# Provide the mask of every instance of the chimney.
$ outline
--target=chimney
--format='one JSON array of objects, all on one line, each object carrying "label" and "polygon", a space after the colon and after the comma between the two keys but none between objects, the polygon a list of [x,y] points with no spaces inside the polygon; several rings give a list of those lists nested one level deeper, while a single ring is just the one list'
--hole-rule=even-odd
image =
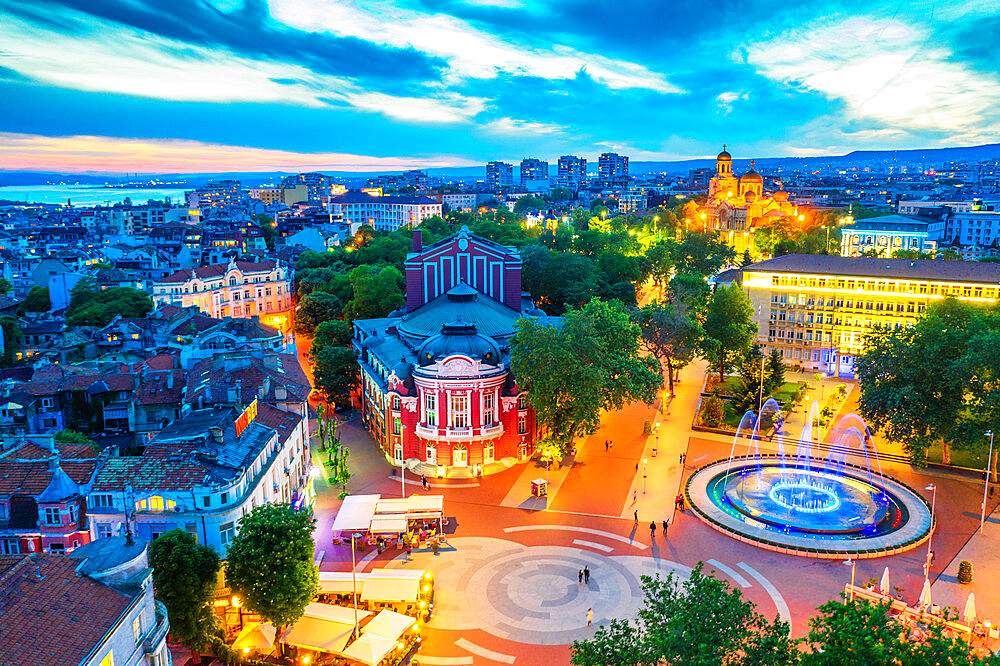
[{"label": "chimney", "polygon": [[166,384],[168,389],[174,389],[174,373],[171,371],[167,371]]},{"label": "chimney", "polygon": [[419,229],[413,229],[412,239],[412,252],[420,252],[422,249],[422,231]]},{"label": "chimney", "polygon": [[216,426],[210,429],[211,435],[214,441],[221,444],[223,441],[223,428]]}]

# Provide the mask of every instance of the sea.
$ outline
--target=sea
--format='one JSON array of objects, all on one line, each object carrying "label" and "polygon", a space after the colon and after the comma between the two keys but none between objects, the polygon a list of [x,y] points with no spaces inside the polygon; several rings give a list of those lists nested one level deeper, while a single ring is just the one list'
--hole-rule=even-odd
[{"label": "sea", "polygon": [[[143,188],[109,187],[89,185],[33,185],[29,186],[0,186],[0,200],[6,200],[31,203],[66,204],[68,200],[75,206],[109,205],[122,202],[126,198],[130,198],[133,203],[144,203],[150,199],[162,200],[168,196],[173,203],[180,203],[184,201],[185,188]],[[186,189],[194,189],[190,185]]]}]

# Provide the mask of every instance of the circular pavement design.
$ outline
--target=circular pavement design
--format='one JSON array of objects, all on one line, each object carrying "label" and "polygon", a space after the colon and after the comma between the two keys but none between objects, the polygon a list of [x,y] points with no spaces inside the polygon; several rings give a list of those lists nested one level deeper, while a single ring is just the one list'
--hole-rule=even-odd
[{"label": "circular pavement design", "polygon": [[[452,630],[478,629],[507,640],[536,645],[563,645],[591,636],[595,628],[613,618],[633,617],[641,605],[642,595],[640,575],[673,573],[685,579],[691,569],[677,563],[640,556],[610,556],[580,548],[556,546],[526,546],[499,538],[461,537],[448,541],[455,551],[442,551],[437,557],[430,553],[414,553],[409,562],[403,554],[392,561],[391,566],[411,568],[424,567],[435,573],[435,604],[431,627]],[[587,566],[591,573],[589,585],[578,583],[578,572]],[[593,628],[587,628],[586,615],[588,608],[594,608]]]},{"label": "circular pavement design", "polygon": [[[799,536],[793,531],[778,531],[756,521],[752,523],[732,515],[716,505],[709,496],[708,486],[718,475],[726,473],[730,459],[723,459],[703,466],[689,477],[686,487],[687,499],[699,519],[713,528],[746,543],[771,550],[801,556],[832,559],[847,556],[855,557],[860,559],[882,557],[912,549],[925,541],[929,533],[932,519],[930,509],[926,501],[912,489],[888,476],[884,477],[885,489],[906,507],[909,518],[899,529],[883,535],[850,539],[821,539]],[[745,460],[741,458],[733,458],[733,470],[738,469]],[[772,462],[772,457],[762,456],[763,462]]]}]

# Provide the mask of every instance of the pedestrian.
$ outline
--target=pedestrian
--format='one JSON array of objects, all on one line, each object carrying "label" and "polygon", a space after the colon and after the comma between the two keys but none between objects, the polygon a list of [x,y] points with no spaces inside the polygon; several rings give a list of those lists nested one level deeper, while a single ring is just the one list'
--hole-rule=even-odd
[{"label": "pedestrian", "polygon": [[637,473],[638,469],[638,462],[636,462],[635,466],[635,470]]},{"label": "pedestrian", "polygon": [[587,620],[587,625],[589,628],[592,624],[593,618],[593,613],[592,608],[588,608],[587,615],[586,614]]},{"label": "pedestrian", "polygon": [[662,529],[665,537],[668,531],[668,524],[669,526],[668,520],[664,519],[662,522]]},{"label": "pedestrian", "polygon": [[683,453],[680,453],[678,457],[679,457],[679,463],[683,464]]},{"label": "pedestrian", "polygon": [[607,440],[606,439],[605,444],[606,454],[609,450],[609,441]]},{"label": "pedestrian", "polygon": [[650,521],[652,522],[650,524],[651,538],[655,538],[655,533],[656,527],[655,522]]},{"label": "pedestrian", "polygon": [[584,574],[583,570],[579,570],[578,573],[578,585],[581,585],[583,582]]},{"label": "pedestrian", "polygon": [[421,475],[421,481],[423,489],[427,489],[428,488],[428,484],[426,479],[425,476]]},{"label": "pedestrian", "polygon": [[411,553],[412,547],[410,542],[407,542],[406,547],[406,556],[409,560]]},{"label": "pedestrian", "polygon": [[637,526],[638,521],[637,510],[635,510],[634,515],[634,524],[636,524]]},{"label": "pedestrian", "polygon": [[585,584],[589,585],[590,574],[589,567],[585,566],[585,567],[583,571]]}]

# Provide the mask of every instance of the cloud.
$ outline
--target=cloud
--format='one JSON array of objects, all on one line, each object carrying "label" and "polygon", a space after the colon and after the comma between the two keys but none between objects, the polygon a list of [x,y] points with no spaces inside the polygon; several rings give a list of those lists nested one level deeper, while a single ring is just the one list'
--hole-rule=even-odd
[{"label": "cloud", "polygon": [[5,132],[0,132],[0,162],[6,169],[52,171],[72,173],[178,172],[277,171],[337,170],[343,171],[393,170],[455,166],[474,166],[480,163],[452,156],[426,157],[383,157],[330,152],[309,153],[217,144],[197,141],[169,139],[135,139],[100,136],[46,136]]},{"label": "cloud", "polygon": [[544,43],[539,39],[526,38],[520,43],[505,41],[500,35],[487,33],[466,22],[446,14],[422,14],[386,4],[367,2],[362,7],[343,0],[271,0],[271,14],[279,21],[302,30],[326,32],[342,36],[350,36],[397,48],[411,47],[423,53],[446,60],[451,65],[444,79],[452,83],[467,79],[493,79],[501,72],[555,79],[572,79],[581,71],[585,71],[597,81],[613,89],[649,89],[664,93],[677,93],[683,91],[668,81],[662,74],[639,64],[591,53],[584,53],[566,45]]},{"label": "cloud", "polygon": [[570,128],[561,125],[550,123],[535,122],[515,119],[508,117],[503,117],[486,123],[486,129],[497,132],[504,133],[552,134],[569,132]]},{"label": "cloud", "polygon": [[822,21],[747,47],[746,61],[768,78],[802,91],[815,91],[844,103],[844,122],[856,121],[867,126],[886,126],[945,135],[957,140],[974,141],[986,138],[997,130],[996,93],[999,80],[974,71],[955,59],[949,47],[932,39],[926,28],[866,17],[855,17],[846,20]]},{"label": "cloud", "polygon": [[732,112],[733,108],[733,103],[739,100],[745,100],[749,99],[749,93],[747,92],[742,93],[727,91],[716,96],[716,102],[718,106],[724,114],[728,114]]},{"label": "cloud", "polygon": [[0,43],[8,44],[8,55],[3,61],[6,66],[35,81],[66,88],[155,98],[176,101],[277,103],[308,107],[349,106],[368,112],[379,113],[404,122],[427,123],[453,123],[469,119],[482,109],[484,101],[427,87],[422,97],[389,94],[361,85],[348,78],[317,73],[297,64],[243,57],[222,50],[188,44],[125,27],[110,26],[84,14],[78,14],[78,30],[68,35],[11,14],[0,21]]}]

